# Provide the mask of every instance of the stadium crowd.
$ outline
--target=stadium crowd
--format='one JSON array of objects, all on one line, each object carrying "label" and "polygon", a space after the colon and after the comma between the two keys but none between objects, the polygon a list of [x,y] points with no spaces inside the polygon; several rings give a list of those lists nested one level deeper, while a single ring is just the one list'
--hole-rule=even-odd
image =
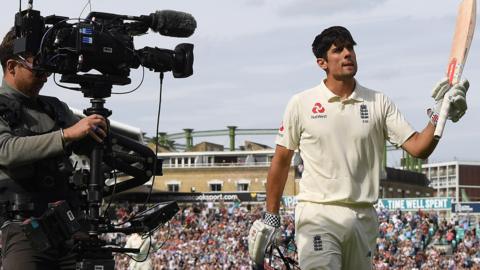
[{"label": "stadium crowd", "polygon": [[377,240],[377,249],[374,256],[374,269],[446,269],[452,270],[463,269],[480,269],[480,254],[479,241],[480,233],[478,222],[472,222],[474,216],[467,216],[459,217],[454,215],[448,220],[443,216],[439,216],[437,212],[403,212],[399,211],[389,212],[384,209],[378,209],[379,229],[379,236]]},{"label": "stadium crowd", "polygon": [[[247,235],[249,227],[263,212],[262,206],[244,206],[239,203],[227,204],[207,204],[181,205],[181,209],[173,219],[150,236],[144,237],[140,242],[143,252],[139,254],[115,254],[115,269],[135,270],[152,269],[156,270],[171,269],[251,269],[248,253]],[[478,223],[470,216],[446,218],[442,213],[420,211],[414,212],[388,211],[384,209],[378,209],[379,233],[377,248],[373,256],[373,269],[412,269],[423,270],[446,269],[450,270],[471,269],[480,269],[480,231]],[[292,209],[282,212],[283,227],[280,243],[286,243],[287,248],[282,248],[283,254],[295,259],[294,245],[292,239],[294,235],[294,214]],[[131,212],[139,211],[134,207],[125,205],[114,210],[119,222],[127,220]],[[106,240],[119,246],[125,246],[129,237],[122,234],[108,234]],[[146,258],[146,262],[135,263],[131,257],[141,261]],[[280,266],[278,258],[273,264]]]},{"label": "stadium crowd", "polygon": [[[167,226],[162,227],[151,236],[152,242],[150,258],[154,270],[168,269],[251,269],[248,254],[247,234],[249,227],[261,214],[261,208],[253,208],[251,213],[246,207],[241,207],[237,204],[213,206],[213,204],[185,205]],[[124,255],[117,255],[115,269],[128,269],[130,258]],[[117,213],[120,220],[128,218],[128,211],[121,207]],[[119,245],[126,241],[122,235],[116,241]],[[151,241],[146,238],[147,244]]]},{"label": "stadium crowd", "polygon": [[[250,269],[247,247],[247,237],[249,225],[261,215],[263,208],[259,206],[244,207],[237,204],[221,204],[216,206],[199,204],[184,207],[172,220],[170,225],[159,230],[152,236],[153,242],[150,258],[154,269]],[[377,248],[373,256],[373,269],[415,269],[422,270],[445,269],[451,270],[470,269],[480,269],[480,231],[477,222],[473,222],[472,216],[454,217],[447,219],[442,213],[418,211],[414,212],[388,211],[384,209],[378,209],[379,231],[379,236],[377,240]],[[283,225],[280,243],[285,243],[294,236],[294,215],[292,210],[282,212]],[[128,269],[128,257],[120,254],[117,258],[117,269]],[[289,249],[282,249],[285,255],[295,258],[295,253],[291,251],[294,244],[290,241]],[[273,264],[280,265],[278,260]]]}]

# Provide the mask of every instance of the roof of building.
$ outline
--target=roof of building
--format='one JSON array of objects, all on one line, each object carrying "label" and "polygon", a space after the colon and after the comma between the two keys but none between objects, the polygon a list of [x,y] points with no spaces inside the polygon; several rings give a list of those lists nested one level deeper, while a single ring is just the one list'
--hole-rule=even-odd
[{"label": "roof of building", "polygon": [[480,166],[480,161],[466,161],[454,160],[452,161],[443,162],[431,163],[424,164],[423,163],[422,168],[437,167],[453,165],[465,165],[476,166]]},{"label": "roof of building", "polygon": [[389,167],[386,168],[387,176],[385,180],[384,178],[384,181],[391,182],[401,182],[405,184],[415,185],[420,186],[425,186],[425,187],[429,185],[429,181],[425,174],[411,171],[397,169]]}]

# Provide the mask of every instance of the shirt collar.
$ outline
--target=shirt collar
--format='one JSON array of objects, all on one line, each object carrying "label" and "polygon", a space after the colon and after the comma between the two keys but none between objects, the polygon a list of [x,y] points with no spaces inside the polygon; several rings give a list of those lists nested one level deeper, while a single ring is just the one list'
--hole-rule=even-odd
[{"label": "shirt collar", "polygon": [[24,100],[29,100],[33,101],[37,99],[28,96],[12,87],[4,80],[2,79],[1,87],[0,89],[0,93],[16,98],[18,98]]},{"label": "shirt collar", "polygon": [[329,103],[336,102],[341,102],[345,103],[354,102],[360,102],[364,101],[362,86],[357,82],[359,81],[355,80],[355,86],[354,90],[348,98],[342,101],[341,100],[340,96],[335,95],[325,84],[325,80],[322,80],[321,85],[320,83],[319,88],[325,98]]}]

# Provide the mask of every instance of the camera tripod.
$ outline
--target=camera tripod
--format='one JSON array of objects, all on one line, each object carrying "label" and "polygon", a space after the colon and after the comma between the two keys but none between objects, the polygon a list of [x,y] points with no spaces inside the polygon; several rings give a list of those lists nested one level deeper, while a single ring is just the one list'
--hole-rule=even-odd
[{"label": "camera tripod", "polygon": [[[106,242],[100,239],[99,234],[113,232],[131,233],[136,232],[148,232],[156,228],[159,223],[168,221],[179,210],[176,202],[158,204],[132,218],[130,222],[131,226],[126,228],[115,228],[99,214],[103,196],[112,196],[114,192],[121,192],[145,183],[154,175],[162,175],[161,162],[149,148],[132,140],[109,131],[105,143],[95,143],[90,154],[90,171],[86,191],[87,195],[86,202],[86,219],[88,239],[80,239],[76,245],[77,261],[76,270],[94,270],[98,269],[113,270],[115,265],[112,252],[131,253],[138,253],[140,249],[135,249],[111,247],[106,247]],[[91,107],[84,110],[85,115],[99,114],[106,119],[113,113],[104,107],[105,99],[111,95],[112,85],[125,85],[131,83],[129,78],[101,75],[84,74],[86,75],[63,75],[61,82],[80,84],[84,97],[90,98]],[[112,169],[124,172],[133,177],[127,181],[116,184],[114,188],[104,185],[104,168],[101,164],[106,164]],[[137,154],[133,156],[125,153],[114,153],[111,148],[112,142]],[[142,168],[138,168],[138,164],[143,164]],[[137,166],[132,166],[133,162]]]}]

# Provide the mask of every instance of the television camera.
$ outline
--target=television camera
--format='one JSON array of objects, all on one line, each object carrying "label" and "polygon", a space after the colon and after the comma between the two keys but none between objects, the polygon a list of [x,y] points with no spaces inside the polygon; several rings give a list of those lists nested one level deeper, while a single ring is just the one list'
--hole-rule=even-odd
[{"label": "television camera", "polygon": [[17,38],[14,44],[14,54],[30,53],[35,57],[34,70],[68,75],[62,79],[66,82],[77,83],[70,75],[82,72],[88,72],[95,69],[104,76],[98,78],[110,80],[114,85],[124,85],[130,83],[129,75],[131,68],[137,68],[141,65],[156,72],[165,72],[172,71],[175,78],[184,78],[193,74],[193,44],[183,43],[176,46],[174,50],[146,47],[138,50],[134,50],[133,36],[143,35],[150,29],[163,35],[175,37],[187,37],[193,34],[196,27],[196,21],[190,14],[171,10],[158,11],[149,15],[131,16],[100,12],[92,12],[84,19],[69,19],[68,17],[53,15],[42,17],[39,11],[31,9],[31,4],[29,9],[18,12],[15,16],[15,31]]},{"label": "television camera", "polygon": [[[130,85],[130,69],[142,66],[160,74],[172,71],[174,78],[184,78],[193,74],[193,44],[181,43],[171,50],[154,47],[134,48],[133,37],[144,34],[150,29],[163,35],[175,37],[188,37],[195,32],[196,22],[193,16],[187,13],[170,10],[157,11],[148,15],[135,16],[98,12],[92,12],[84,19],[71,19],[67,17],[54,15],[43,17],[39,11],[33,9],[33,0],[29,0],[29,8],[19,11],[15,16],[14,28],[16,37],[14,44],[14,54],[33,58],[33,71],[40,72],[61,74],[60,82],[78,84],[84,96],[90,99],[91,107],[84,110],[85,115],[99,114],[107,118],[112,112],[104,107],[105,99],[111,95],[112,85]],[[100,211],[103,198],[144,184],[153,176],[162,174],[161,162],[151,149],[129,138],[110,132],[103,144],[95,143],[90,154],[90,166],[88,170],[76,171],[69,181],[81,193],[85,201],[81,214],[75,215],[66,202],[52,202],[45,213],[40,217],[28,219],[23,225],[25,233],[36,247],[41,250],[57,247],[67,240],[72,240],[79,231],[87,232],[88,236],[76,239],[75,250],[78,255],[76,269],[113,269],[114,263],[112,252],[138,252],[138,249],[130,249],[111,247],[98,236],[103,233],[120,232],[128,234],[136,232],[145,233],[153,230],[173,217],[179,209],[175,201],[158,204],[131,218],[128,222],[129,226],[114,226],[108,218],[101,216]],[[105,185],[106,176],[117,170],[131,177],[112,186]]]}]

